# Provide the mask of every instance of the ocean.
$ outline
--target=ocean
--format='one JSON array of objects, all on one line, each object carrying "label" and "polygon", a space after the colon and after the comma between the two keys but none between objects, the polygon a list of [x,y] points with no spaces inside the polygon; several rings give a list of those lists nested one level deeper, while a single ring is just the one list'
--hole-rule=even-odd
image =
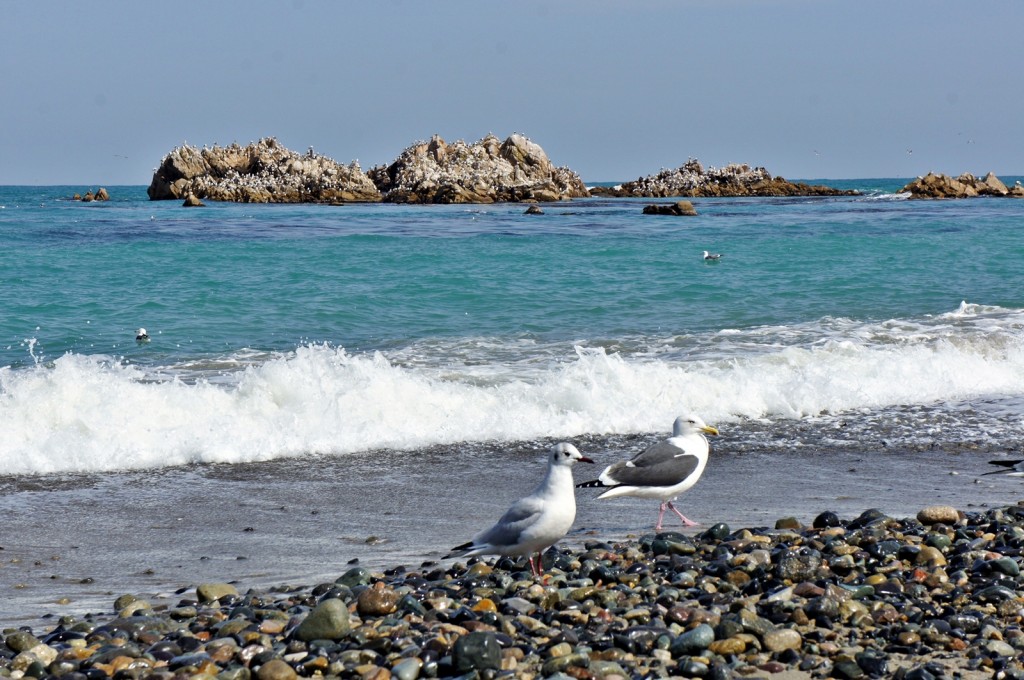
[{"label": "ocean", "polygon": [[[92,187],[0,187],[0,624],[107,609],[124,592],[165,599],[202,581],[234,581],[252,587],[335,578],[355,563],[382,568],[435,560],[491,523],[541,478],[546,448],[569,440],[599,465],[574,469],[579,482],[667,434],[676,415],[693,411],[720,429],[704,478],[677,502],[685,515],[707,525],[763,526],[790,515],[807,524],[824,509],[851,517],[870,507],[907,517],[928,504],[952,504],[964,510],[1018,502],[1024,482],[988,473],[990,460],[1024,454],[1024,200],[911,201],[897,193],[906,179],[809,180],[862,191],[856,197],[693,199],[699,217],[643,216],[650,199],[585,199],[543,206],[544,215],[526,215],[523,204],[435,206],[217,204],[186,210],[177,201],[149,202],[143,186],[108,187],[112,201],[86,204],[67,199]],[[631,537],[652,530],[658,504],[636,499],[596,500],[594,491],[579,490],[577,524],[566,541]],[[719,262],[704,262],[704,249],[724,254]],[[143,326],[151,341],[135,341]]]}]

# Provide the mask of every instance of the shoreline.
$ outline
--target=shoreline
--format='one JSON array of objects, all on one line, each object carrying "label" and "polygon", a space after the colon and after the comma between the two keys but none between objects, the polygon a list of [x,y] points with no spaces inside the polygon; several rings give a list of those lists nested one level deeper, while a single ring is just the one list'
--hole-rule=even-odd
[{"label": "shoreline", "polygon": [[54,628],[4,629],[5,648],[0,646],[0,675],[13,677],[76,674],[72,677],[168,678],[185,673],[241,679],[305,675],[417,678],[480,672],[538,678],[556,673],[599,678],[680,675],[687,677],[872,677],[900,672],[959,673],[962,678],[990,677],[1000,670],[1024,675],[1019,659],[1024,652],[1024,603],[1020,562],[1024,540],[1024,505],[1013,505],[964,513],[948,506],[932,506],[901,520],[870,509],[849,520],[825,510],[808,523],[782,517],[772,529],[731,528],[717,523],[692,534],[668,531],[618,543],[583,537],[582,547],[550,549],[545,555],[546,579],[540,583],[511,560],[427,561],[415,568],[396,566],[379,571],[350,565],[335,580],[313,585],[248,590],[246,584],[206,583],[157,599],[128,594],[111,597],[106,612],[54,620]]},{"label": "shoreline", "polygon": [[[0,626],[36,625],[46,617],[99,611],[124,593],[167,599],[204,581],[232,580],[257,588],[335,578],[353,562],[378,570],[436,560],[496,519],[504,507],[534,487],[548,441],[488,451],[451,448],[340,457],[290,459],[249,464],[189,466],[180,468],[7,481],[0,494],[0,509],[7,509],[0,575]],[[924,506],[942,504],[974,512],[1015,503],[1021,498],[1019,481],[1002,475],[980,476],[992,468],[985,463],[998,452],[889,451],[885,454],[814,447],[747,452],[738,440],[731,445],[738,452],[714,454],[700,483],[679,498],[678,506],[700,525],[683,533],[693,536],[717,523],[749,528],[772,527],[779,518],[792,517],[808,525],[824,508],[849,521],[871,507],[895,517],[911,516]],[[640,499],[595,500],[596,493],[578,490],[575,528],[556,547],[578,547],[588,540],[615,542],[636,540],[652,531],[658,504]],[[603,463],[622,450],[643,447],[646,438],[631,444],[597,438],[574,441]]]}]

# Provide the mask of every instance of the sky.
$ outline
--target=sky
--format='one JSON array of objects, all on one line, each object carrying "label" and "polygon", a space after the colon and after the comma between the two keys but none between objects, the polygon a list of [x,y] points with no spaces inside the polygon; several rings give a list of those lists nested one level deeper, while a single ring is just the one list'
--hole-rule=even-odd
[{"label": "sky", "polygon": [[299,153],[313,149],[344,164],[356,159],[364,169],[390,163],[409,145],[437,134],[449,141],[522,133],[543,148],[554,164],[572,168],[587,182],[626,181],[698,158],[706,167],[746,162],[790,179],[912,177],[929,172],[1024,175],[1023,2],[768,0],[519,0],[515,2],[395,0],[261,0],[165,3],[92,1],[88,3],[8,2],[0,28],[0,184],[148,185],[163,156],[178,145],[244,144],[269,135]]}]

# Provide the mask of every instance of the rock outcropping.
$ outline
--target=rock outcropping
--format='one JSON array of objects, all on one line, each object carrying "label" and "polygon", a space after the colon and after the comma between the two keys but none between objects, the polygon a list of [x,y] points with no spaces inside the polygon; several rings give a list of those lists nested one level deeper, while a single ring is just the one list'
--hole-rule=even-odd
[{"label": "rock outcropping", "polygon": [[643,208],[643,214],[682,216],[695,216],[698,214],[693,204],[689,201],[679,201],[672,204],[662,204],[648,205]]},{"label": "rock outcropping", "polygon": [[910,193],[910,199],[967,198],[981,196],[1000,196],[1024,198],[1024,187],[1019,182],[1009,189],[994,173],[990,172],[979,180],[969,173],[965,173],[956,178],[942,174],[930,173],[907,184],[901,189],[901,193]]},{"label": "rock outcropping", "polygon": [[301,155],[282,146],[273,138],[265,138],[244,147],[234,144],[226,147],[198,148],[186,144],[176,148],[166,155],[155,172],[148,190],[150,200],[182,199],[191,194],[198,199],[252,203],[320,203],[379,202],[382,196],[356,162],[344,166],[311,150]]},{"label": "rock outcropping", "polygon": [[100,187],[94,194],[90,189],[84,196],[77,193],[74,195],[72,200],[85,202],[102,201],[109,201],[110,197],[108,192],[104,187]]},{"label": "rock outcropping", "polygon": [[654,198],[673,197],[797,196],[825,196],[858,195],[856,190],[840,190],[831,187],[790,182],[781,177],[774,177],[763,167],[752,168],[745,164],[730,164],[722,168],[710,167],[706,169],[695,159],[690,159],[678,169],[670,169],[610,188],[591,188],[592,195]]},{"label": "rock outcropping", "polygon": [[372,168],[368,173],[386,201],[398,203],[483,203],[531,201],[546,202],[590,196],[585,185],[576,173],[565,167],[555,167],[540,146],[520,134],[514,134],[502,141],[490,134],[472,145],[460,140],[448,144],[436,134],[429,142],[418,142],[409,147],[390,165]]}]

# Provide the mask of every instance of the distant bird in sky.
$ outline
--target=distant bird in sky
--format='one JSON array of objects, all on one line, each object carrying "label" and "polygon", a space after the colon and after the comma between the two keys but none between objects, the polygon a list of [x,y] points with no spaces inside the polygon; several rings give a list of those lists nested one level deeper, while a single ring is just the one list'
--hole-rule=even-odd
[{"label": "distant bird in sky", "polygon": [[1017,459],[1013,460],[997,460],[989,461],[989,465],[994,465],[1003,469],[992,470],[983,474],[987,475],[996,474],[1001,474],[1012,477],[1024,477],[1024,459]]},{"label": "distant bird in sky", "polygon": [[655,530],[660,532],[666,509],[670,509],[679,516],[685,526],[696,526],[694,522],[685,517],[672,503],[676,497],[696,484],[703,472],[710,452],[710,445],[704,434],[719,435],[718,429],[705,424],[698,415],[679,416],[673,423],[673,436],[650,446],[628,461],[616,463],[606,468],[597,479],[576,485],[581,488],[607,488],[598,499],[626,496],[655,499],[661,501],[657,524]]},{"label": "distant bird in sky", "polygon": [[711,253],[705,249],[703,252],[703,259],[706,261],[716,261],[722,259],[722,254],[718,253]]},{"label": "distant bird in sky", "polygon": [[[549,451],[547,471],[543,479],[532,493],[514,503],[494,526],[476,535],[472,540],[454,548],[445,558],[478,555],[528,556],[531,570],[536,577],[542,574],[541,553],[566,535],[575,518],[576,508],[572,472],[571,467],[578,461],[593,463],[592,459],[582,455],[573,444],[563,442],[556,445]],[[533,553],[537,553],[535,565]]]},{"label": "distant bird in sky", "polygon": [[139,342],[149,342],[150,338],[145,328],[139,328],[136,332],[136,340]]}]

